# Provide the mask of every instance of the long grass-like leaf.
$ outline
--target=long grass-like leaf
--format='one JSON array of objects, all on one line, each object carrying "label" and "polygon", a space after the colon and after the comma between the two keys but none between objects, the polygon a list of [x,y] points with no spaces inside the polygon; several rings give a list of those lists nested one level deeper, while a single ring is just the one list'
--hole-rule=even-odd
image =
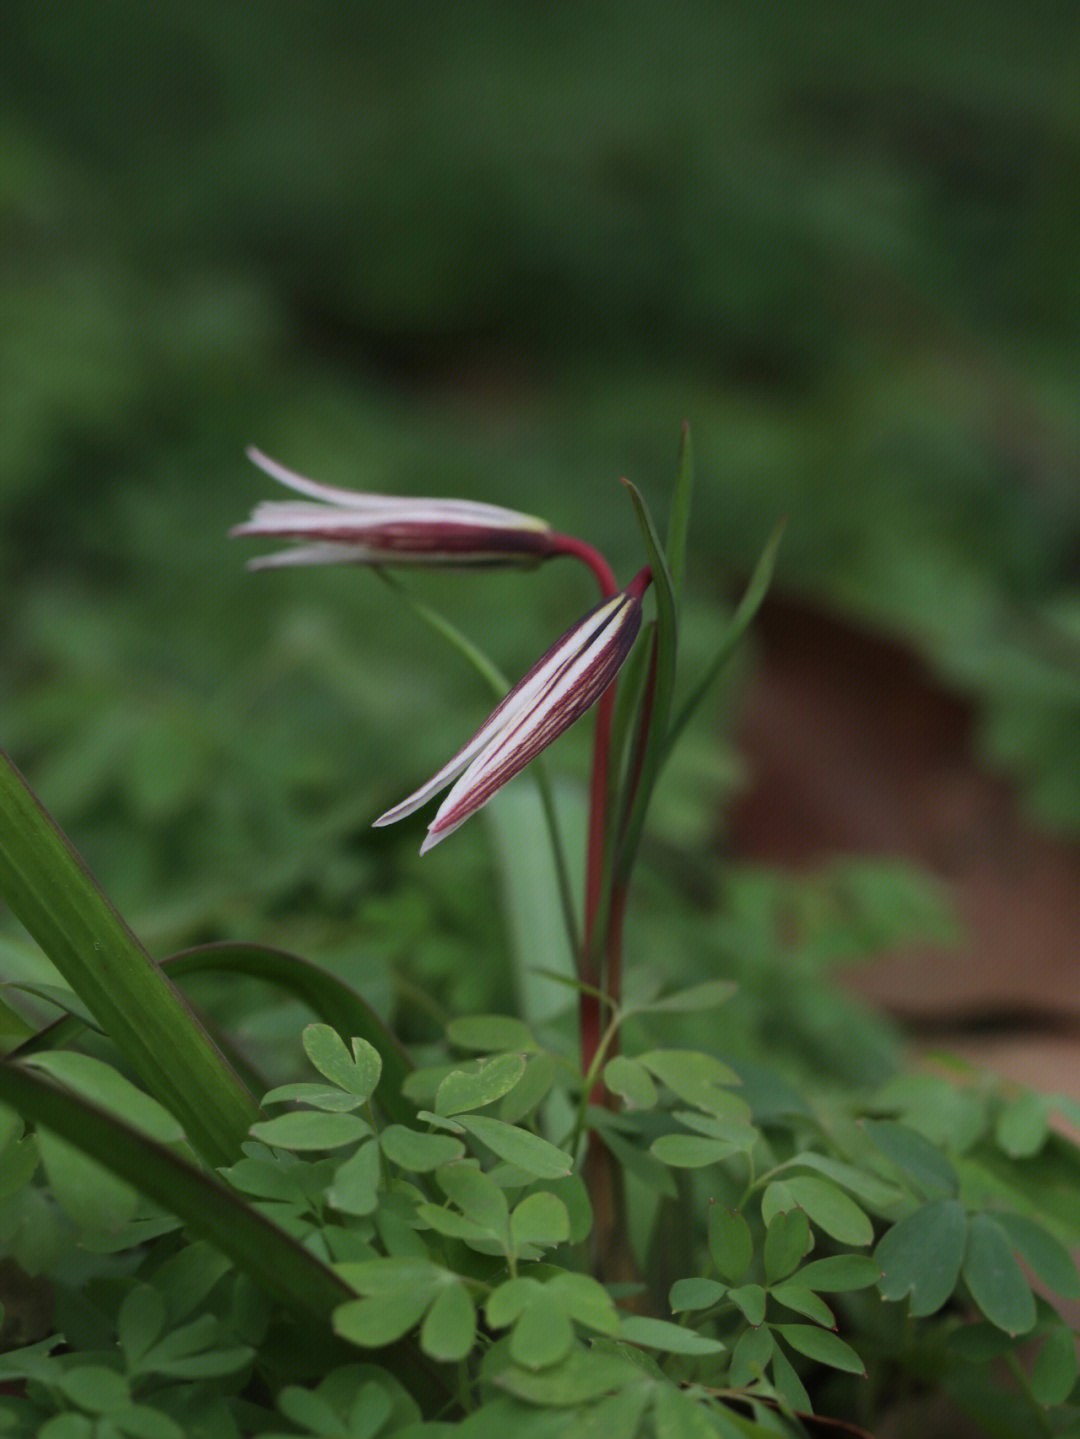
[{"label": "long grass-like leaf", "polygon": [[7,756],[0,752],[0,894],[89,1010],[148,1091],[176,1116],[197,1152],[212,1165],[232,1161],[251,1123],[259,1116],[259,1107],[166,976],[155,964],[108,899],[72,845],[50,817]]},{"label": "long grass-like leaf", "polygon": [[382,1060],[382,1073],[373,1098],[390,1121],[407,1125],[416,1120],[416,1108],[402,1094],[402,1085],[414,1066],[405,1049],[364,999],[339,978],[307,960],[289,953],[254,944],[224,942],[197,947],[176,953],[161,962],[172,978],[180,979],[196,973],[219,972],[249,975],[283,989],[305,1002],[317,1016],[347,1039],[360,1036],[376,1049]]},{"label": "long grass-like leaf", "polygon": [[677,467],[676,482],[670,509],[665,553],[677,610],[681,608],[685,577],[686,555],[694,472],[694,460],[689,425],[684,422],[682,432]]},{"label": "long grass-like leaf", "polygon": [[41,1074],[7,1062],[0,1062],[0,1099],[26,1119],[51,1130],[179,1218],[195,1234],[209,1241],[298,1316],[328,1321],[332,1308],[350,1297],[351,1289],[312,1253],[245,1202],[219,1179],[194,1165],[126,1123]]},{"label": "long grass-like leaf", "polygon": [[619,841],[619,849],[615,867],[615,882],[622,885],[627,882],[643,829],[648,807],[662,761],[675,681],[678,630],[675,590],[654,524],[643,497],[633,484],[624,479],[640,525],[653,575],[657,612],[655,680],[653,686],[650,729],[645,742],[636,789]]},{"label": "long grass-like leaf", "polygon": [[756,565],[746,590],[734,614],[717,652],[705,673],[671,723],[664,744],[663,758],[667,756],[695,711],[735,650],[764,600],[773,576],[777,555],[786,525],[786,515],[775,526]]}]

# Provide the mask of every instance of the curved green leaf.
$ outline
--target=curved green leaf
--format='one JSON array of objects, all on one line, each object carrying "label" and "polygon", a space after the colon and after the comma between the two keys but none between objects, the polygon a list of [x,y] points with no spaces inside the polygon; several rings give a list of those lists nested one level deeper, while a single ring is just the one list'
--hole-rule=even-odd
[{"label": "curved green leaf", "polygon": [[382,1062],[382,1072],[374,1094],[375,1101],[389,1120],[406,1125],[416,1120],[416,1107],[403,1095],[402,1088],[413,1067],[407,1052],[366,1001],[343,981],[309,961],[286,952],[254,944],[224,942],[180,951],[161,962],[171,977],[182,978],[195,973],[219,972],[249,975],[287,991],[303,1001],[317,1016],[340,1034],[363,1038],[377,1051]]},{"label": "curved green leaf", "polygon": [[61,1088],[49,1078],[0,1061],[0,1099],[37,1124],[48,1129],[184,1221],[192,1232],[210,1241],[261,1286],[301,1316],[327,1322],[334,1307],[350,1295],[347,1286],[317,1258],[217,1179],[93,1104]]},{"label": "curved green leaf", "polygon": [[0,752],[0,894],[103,1028],[148,1091],[178,1119],[195,1149],[213,1165],[234,1160],[251,1123],[260,1117],[257,1104],[164,973],[155,964],[103,892],[77,852],[52,820],[6,755]]}]

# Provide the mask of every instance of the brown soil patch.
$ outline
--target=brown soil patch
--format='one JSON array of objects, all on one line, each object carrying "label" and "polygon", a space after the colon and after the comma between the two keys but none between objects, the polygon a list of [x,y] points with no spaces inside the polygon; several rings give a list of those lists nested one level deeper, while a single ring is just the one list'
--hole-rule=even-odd
[{"label": "brown soil patch", "polygon": [[972,747],[973,705],[942,686],[910,649],[801,602],[781,597],[769,600],[758,622],[759,663],[740,716],[738,738],[753,779],[731,814],[731,852],[735,858],[805,870],[841,853],[892,855],[921,864],[946,886],[967,934],[959,949],[918,948],[879,956],[843,975],[848,987],[907,1021],[919,1046],[950,1049],[1037,1089],[1080,1091],[1080,845],[1040,831],[1023,814],[1013,785],[975,761]]}]

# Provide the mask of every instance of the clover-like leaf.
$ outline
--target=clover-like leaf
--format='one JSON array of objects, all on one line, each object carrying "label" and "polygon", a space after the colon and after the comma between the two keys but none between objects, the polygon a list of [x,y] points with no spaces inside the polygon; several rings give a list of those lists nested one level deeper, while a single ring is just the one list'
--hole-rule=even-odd
[{"label": "clover-like leaf", "polygon": [[955,1289],[964,1255],[967,1232],[967,1222],[963,1206],[954,1199],[940,1199],[922,1207],[893,1226],[877,1245],[873,1257],[882,1272],[879,1287],[884,1299],[899,1300],[911,1294],[910,1311],[915,1318],[934,1314],[944,1305]]},{"label": "clover-like leaf", "polygon": [[461,1140],[449,1135],[424,1133],[401,1125],[391,1125],[382,1130],[379,1139],[383,1152],[391,1163],[404,1170],[417,1173],[429,1172],[464,1155],[465,1147]]},{"label": "clover-like leaf", "polygon": [[1036,1309],[1034,1296],[1012,1251],[1012,1246],[1004,1230],[988,1214],[976,1214],[970,1221],[962,1274],[974,1300],[987,1319],[1012,1336],[1028,1332],[1036,1323]]},{"label": "clover-like leaf", "polygon": [[534,1245],[545,1248],[564,1242],[570,1238],[570,1218],[565,1204],[551,1192],[538,1191],[521,1200],[511,1214],[511,1236],[515,1248],[519,1250],[526,1245]]},{"label": "clover-like leaf", "polygon": [[455,1280],[448,1283],[439,1290],[424,1319],[420,1333],[420,1345],[424,1352],[437,1361],[454,1362],[464,1359],[472,1349],[476,1335],[476,1309],[467,1286]]},{"label": "clover-like leaf", "polygon": [[655,1107],[658,1097],[657,1087],[645,1066],[635,1059],[619,1055],[605,1065],[603,1073],[604,1081],[608,1089],[622,1098],[629,1109],[649,1110]]},{"label": "clover-like leaf", "polygon": [[554,1179],[570,1175],[573,1166],[571,1155],[531,1132],[489,1116],[458,1115],[458,1121],[462,1127],[494,1152],[499,1158],[539,1179]]},{"label": "clover-like leaf", "polygon": [[517,1084],[525,1071],[526,1059],[524,1054],[499,1054],[478,1063],[468,1070],[454,1069],[440,1082],[435,1098],[435,1110],[441,1116],[447,1117],[482,1108],[503,1097]]},{"label": "clover-like leaf", "polygon": [[503,1052],[527,1052],[539,1049],[528,1027],[522,1020],[508,1016],[488,1014],[461,1016],[451,1021],[447,1028],[447,1036],[451,1043],[461,1048],[491,1054]]},{"label": "clover-like leaf", "polygon": [[365,1039],[358,1037],[352,1039],[352,1054],[334,1029],[325,1024],[311,1024],[306,1027],[302,1036],[303,1047],[314,1068],[332,1083],[363,1101],[367,1101],[374,1092],[382,1072],[382,1060],[377,1050]]},{"label": "clover-like leaf", "polygon": [[737,1283],[745,1274],[749,1267],[753,1253],[753,1241],[749,1226],[744,1216],[738,1211],[729,1210],[718,1204],[711,1204],[708,1211],[707,1227],[709,1251],[719,1273],[732,1282]]},{"label": "clover-like leaf", "polygon": [[317,1151],[338,1149],[356,1143],[371,1134],[370,1126],[356,1114],[308,1110],[287,1113],[268,1120],[257,1122],[251,1128],[252,1135],[267,1145],[294,1151]]},{"label": "clover-like leaf", "polygon": [[812,1325],[780,1324],[773,1326],[774,1332],[782,1337],[793,1349],[814,1361],[845,1372],[865,1377],[866,1369],[862,1360],[852,1348],[831,1332]]},{"label": "clover-like leaf", "polygon": [[861,1246],[871,1244],[874,1235],[873,1226],[865,1214],[844,1191],[827,1179],[802,1175],[788,1177],[786,1184],[795,1201],[813,1223],[842,1244]]},{"label": "clover-like leaf", "polygon": [[917,1131],[905,1125],[891,1121],[864,1121],[863,1128],[880,1150],[911,1179],[924,1196],[931,1199],[955,1195],[958,1188],[958,1179],[954,1168],[937,1147]]},{"label": "clover-like leaf", "polygon": [[742,1083],[734,1071],[713,1056],[693,1050],[652,1050],[638,1056],[640,1063],[684,1101],[709,1113],[721,1113],[728,1117],[749,1117],[749,1107],[728,1092],[728,1087]]},{"label": "clover-like leaf", "polygon": [[809,1224],[805,1214],[800,1209],[776,1212],[767,1227],[763,1253],[766,1278],[770,1284],[788,1276],[797,1268],[810,1247],[811,1242]]}]

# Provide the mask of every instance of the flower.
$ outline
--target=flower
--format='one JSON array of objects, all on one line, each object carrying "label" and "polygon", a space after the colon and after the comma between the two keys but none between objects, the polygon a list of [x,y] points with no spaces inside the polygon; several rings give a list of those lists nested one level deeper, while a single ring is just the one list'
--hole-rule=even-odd
[{"label": "flower", "polygon": [[276,536],[309,543],[249,561],[252,569],[298,564],[344,563],[454,566],[531,565],[560,551],[554,530],[541,519],[496,506],[467,500],[402,497],[354,492],[317,483],[291,471],[254,449],[248,449],[248,457],[268,475],[311,499],[261,503],[248,521],[229,532],[233,536]]},{"label": "flower", "polygon": [[510,691],[468,743],[422,787],[374,821],[375,826],[389,825],[412,813],[455,779],[455,784],[434,817],[420,851],[422,855],[472,816],[504,785],[588,709],[612,683],[632,646],[641,624],[641,597],[651,578],[647,567],[622,591],[598,604],[560,639]]}]

